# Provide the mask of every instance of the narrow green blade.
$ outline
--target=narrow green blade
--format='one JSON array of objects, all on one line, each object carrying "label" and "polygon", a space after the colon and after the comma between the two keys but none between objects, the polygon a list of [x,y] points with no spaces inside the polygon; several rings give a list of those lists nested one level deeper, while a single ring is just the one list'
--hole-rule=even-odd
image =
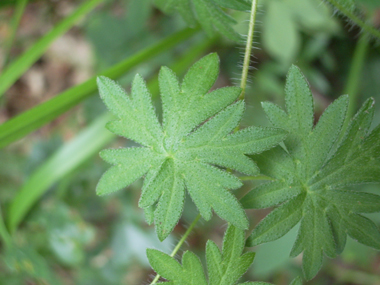
[{"label": "narrow green blade", "polygon": [[110,114],[106,113],[98,119],[84,131],[74,139],[63,147],[51,157],[39,168],[31,175],[28,181],[24,184],[19,192],[14,199],[8,210],[8,226],[11,232],[13,232],[27,212],[32,206],[52,184],[77,167],[85,160],[92,156],[116,136],[104,128],[106,122],[112,118]]},{"label": "narrow green blade", "polygon": [[23,54],[8,67],[0,76],[0,98],[8,88],[29,68],[38,60],[47,49],[54,40],[63,34],[67,31],[81,18],[88,13],[104,0],[88,0],[78,7],[71,15],[67,17],[58,24],[48,33],[44,36],[38,41],[27,51]]},{"label": "narrow green blade", "polygon": [[75,86],[59,94],[53,98],[15,117],[0,125],[0,147],[4,147],[13,142],[23,137],[47,123],[51,121],[94,93],[97,88],[96,81],[96,77],[100,75],[115,79],[121,76],[139,64],[146,61],[159,54],[166,51],[194,35],[199,30],[190,29],[186,29],[172,35],[153,45],[141,51],[110,68],[100,74],[95,76],[83,83]]}]

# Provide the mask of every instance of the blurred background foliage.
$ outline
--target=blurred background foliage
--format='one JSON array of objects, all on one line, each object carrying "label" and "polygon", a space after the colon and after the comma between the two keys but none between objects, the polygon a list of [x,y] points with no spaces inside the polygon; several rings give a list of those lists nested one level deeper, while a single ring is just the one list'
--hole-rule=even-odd
[{"label": "blurred background foliage", "polygon": [[[12,238],[1,242],[0,265],[0,284],[147,284],[153,275],[145,255],[146,248],[157,248],[169,253],[196,215],[193,203],[188,197],[183,217],[169,238],[163,243],[159,243],[153,228],[145,223],[143,211],[137,207],[142,181],[137,181],[130,188],[106,197],[97,197],[94,192],[97,181],[108,166],[98,158],[98,151],[105,147],[132,146],[133,142],[114,137],[103,127],[109,117],[96,92],[89,92],[87,99],[56,118],[52,115],[41,128],[0,150],[0,205],[4,222],[12,231]],[[340,16],[329,6],[318,0],[261,0],[250,83],[246,96],[247,108],[242,125],[269,125],[261,110],[260,101],[270,100],[283,105],[285,75],[291,63],[297,64],[308,78],[316,101],[316,120],[325,107],[341,94],[348,93],[352,100],[351,115],[368,96],[380,99],[380,53],[379,42],[366,36],[348,20]],[[40,58],[14,83],[0,100],[0,123],[4,123],[75,85],[84,81],[146,48],[185,28],[185,24],[179,15],[164,15],[152,5],[151,0],[108,0],[89,10],[81,20],[71,24],[69,31],[54,39]],[[217,51],[221,59],[221,72],[216,87],[238,84],[243,46],[223,38],[209,39],[200,30],[188,39],[165,49],[162,53],[137,64],[117,80],[127,89],[134,74],[138,72],[148,79],[159,113],[160,109],[156,75],[161,65],[168,65],[181,74],[197,59],[211,51]],[[25,1],[25,6],[8,57],[7,46],[13,33],[13,18],[22,0],[0,0],[0,66],[5,70],[19,56],[61,21],[67,18],[83,2],[73,0],[57,1],[37,0]],[[362,245],[349,241],[341,257],[334,260],[326,260],[322,271],[308,284],[380,284],[380,254]],[[280,240],[254,248],[257,253],[254,264],[244,277],[247,280],[262,280],[284,285],[301,273],[299,257],[293,260],[288,257],[297,229],[294,229]],[[210,222],[199,223],[182,249],[189,249],[204,257],[203,249],[206,241],[211,239],[220,244],[226,224],[215,216]],[[356,0],[360,15],[375,27],[380,27],[380,5],[378,0]],[[248,13],[229,11],[238,23],[235,27],[239,33],[246,34]],[[268,211],[248,211],[252,228]],[[235,193],[239,198],[258,182],[248,182]],[[380,104],[378,104],[374,124],[380,124]],[[379,193],[379,185],[371,185],[365,190]],[[371,217],[380,224],[380,214]]]}]

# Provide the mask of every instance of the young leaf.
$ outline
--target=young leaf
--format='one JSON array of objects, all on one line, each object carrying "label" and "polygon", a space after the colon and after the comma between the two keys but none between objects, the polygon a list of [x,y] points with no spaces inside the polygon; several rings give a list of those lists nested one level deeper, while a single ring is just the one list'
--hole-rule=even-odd
[{"label": "young leaf", "polygon": [[[147,256],[152,267],[156,272],[169,281],[169,284],[178,285],[234,285],[247,270],[254,260],[255,253],[249,252],[242,255],[244,247],[244,231],[230,225],[225,234],[223,242],[223,248],[221,253],[216,244],[209,240],[206,246],[206,255],[208,275],[208,282],[206,279],[202,265],[198,257],[191,252],[187,251],[182,255],[182,265],[177,262],[174,258],[160,251],[153,249],[147,249]],[[245,284],[269,284],[260,282],[244,283]]]},{"label": "young leaf", "polygon": [[294,278],[290,284],[291,285],[302,285],[302,280],[300,276],[297,276],[295,279]]},{"label": "young leaf", "polygon": [[186,188],[204,219],[209,220],[213,210],[221,217],[241,229],[248,228],[248,221],[244,211],[237,199],[228,190],[239,188],[242,184],[235,176],[215,166],[230,168],[249,175],[258,174],[258,167],[245,155],[258,153],[272,148],[285,138],[286,132],[280,129],[252,127],[231,133],[239,123],[244,111],[244,102],[233,103],[242,91],[238,87],[227,87],[208,92],[215,82],[218,75],[219,60],[217,54],[211,54],[201,59],[191,67],[180,84],[175,74],[167,67],[162,68],[159,75],[159,82],[163,107],[163,122],[160,124],[154,111],[149,93],[142,78],[138,74],[133,81],[131,96],[127,95],[123,89],[110,79],[103,77],[98,78],[100,95],[107,106],[116,116],[117,120],[108,123],[107,126],[112,132],[140,143],[143,147],[101,151],[101,158],[114,165],[103,175],[98,184],[96,192],[100,195],[107,194],[126,187],[142,176],[146,175],[139,204],[145,211],[148,221],[152,223],[153,215],[158,237],[162,240],[168,236],[181,216]]},{"label": "young leaf", "polygon": [[303,270],[307,279],[313,278],[320,269],[324,253],[330,257],[334,257],[344,249],[347,234],[359,242],[380,250],[380,230],[371,220],[359,214],[380,212],[380,196],[351,190],[346,187],[363,183],[380,182],[380,126],[376,127],[373,131],[369,131],[373,115],[373,99],[368,99],[352,120],[345,134],[341,134],[342,125],[344,121],[348,102],[347,96],[342,96],[330,105],[319,119],[317,125],[313,128],[313,99],[306,80],[298,68],[294,66],[289,71],[286,87],[286,112],[272,103],[263,103],[263,107],[273,125],[290,132],[284,143],[286,150],[280,146],[253,157],[263,174],[272,177],[274,181],[261,185],[242,198],[241,202],[244,208],[262,208],[281,205],[260,222],[246,242],[252,246],[271,241],[284,235],[299,222],[301,223],[298,235],[290,256],[295,256],[303,252]]},{"label": "young leaf", "polygon": [[176,11],[178,12],[189,26],[195,26],[198,22],[210,37],[214,36],[215,32],[216,31],[235,41],[241,41],[241,37],[231,26],[231,24],[236,24],[235,20],[226,14],[221,8],[222,7],[238,10],[249,10],[251,5],[249,0],[155,0],[154,2],[156,6],[164,12],[170,14]]}]

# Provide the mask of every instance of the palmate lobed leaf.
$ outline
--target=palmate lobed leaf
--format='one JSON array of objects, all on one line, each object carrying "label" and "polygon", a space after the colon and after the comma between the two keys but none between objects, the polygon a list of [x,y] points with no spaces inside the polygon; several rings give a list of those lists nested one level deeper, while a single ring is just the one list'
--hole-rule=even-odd
[{"label": "palmate lobed leaf", "polygon": [[263,103],[263,107],[272,124],[290,132],[285,142],[286,150],[280,146],[253,157],[263,174],[273,177],[274,181],[261,185],[247,194],[241,201],[245,208],[263,208],[280,205],[258,224],[247,241],[248,247],[278,239],[300,222],[301,224],[297,238],[290,256],[296,256],[303,251],[303,268],[306,279],[314,278],[321,266],[324,252],[328,257],[334,257],[344,249],[347,234],[359,242],[380,250],[380,229],[371,221],[360,214],[380,212],[380,196],[363,192],[351,191],[348,186],[372,182],[380,182],[380,126],[376,127],[373,131],[369,132],[373,114],[373,99],[368,99],[352,120],[345,134],[341,136],[341,131],[348,103],[347,95],[340,97],[327,108],[315,127],[313,127],[313,99],[307,82],[298,68],[293,65],[288,74],[286,88],[286,112],[272,103]]},{"label": "palmate lobed leaf", "polygon": [[[255,256],[255,252],[249,252],[242,254],[244,249],[245,237],[244,231],[237,228],[230,224],[227,229],[224,236],[222,250],[212,241],[208,240],[206,246],[207,279],[200,259],[194,253],[187,251],[182,255],[182,265],[174,258],[158,250],[152,249],[147,249],[147,257],[153,269],[161,276],[168,281],[160,284],[187,285],[233,285],[237,284],[256,285],[271,285],[271,283],[257,281],[253,282],[237,283],[241,277],[248,269],[253,262]],[[294,285],[302,285],[301,277],[297,277],[289,284]]]},{"label": "palmate lobed leaf", "polygon": [[249,0],[155,0],[154,2],[156,6],[164,12],[170,14],[176,11],[178,12],[189,26],[195,26],[198,22],[209,36],[214,36],[216,31],[235,41],[241,41],[241,36],[230,26],[236,23],[236,21],[223,11],[222,8],[228,8],[236,10],[250,10],[251,5]]},{"label": "palmate lobed leaf", "polygon": [[[152,267],[156,272],[169,281],[168,284],[181,285],[231,285],[236,284],[242,275],[246,272],[253,261],[255,253],[249,252],[242,254],[244,247],[244,231],[233,226],[229,225],[224,235],[222,253],[214,242],[209,240],[206,246],[206,259],[208,275],[208,280],[206,280],[205,274],[201,263],[198,257],[190,251],[186,251],[182,257],[182,265],[172,257],[158,250],[152,249],[147,249],[147,256]],[[270,284],[261,282],[245,283],[246,284]]]},{"label": "palmate lobed leaf", "polygon": [[248,223],[245,213],[239,202],[229,190],[239,188],[242,184],[237,177],[215,166],[233,169],[248,175],[258,174],[258,166],[245,154],[254,154],[272,148],[285,138],[287,132],[279,129],[251,127],[232,133],[239,123],[244,111],[244,101],[234,102],[240,94],[240,87],[227,87],[208,92],[218,76],[219,60],[217,54],[211,54],[201,59],[191,67],[180,84],[175,74],[167,67],[162,68],[159,75],[159,81],[163,110],[162,126],[158,120],[151,102],[151,97],[142,78],[138,74],[134,79],[130,96],[119,86],[109,78],[99,77],[98,82],[101,97],[109,109],[119,118],[106,125],[114,133],[139,143],[143,147],[104,150],[100,154],[103,159],[113,165],[101,178],[97,187],[97,193],[101,195],[110,193],[126,187],[139,178],[145,176],[139,206],[143,208],[149,225],[154,222],[159,239],[163,240],[168,236],[180,218],[184,202],[186,188],[203,218],[209,221],[213,210],[222,218],[241,229],[247,229]]}]

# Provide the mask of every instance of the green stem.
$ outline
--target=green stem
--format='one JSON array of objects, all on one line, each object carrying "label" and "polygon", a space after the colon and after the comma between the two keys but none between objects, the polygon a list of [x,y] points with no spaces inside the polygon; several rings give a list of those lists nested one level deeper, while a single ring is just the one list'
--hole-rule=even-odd
[{"label": "green stem", "polygon": [[[175,247],[170,255],[172,257],[174,257],[177,253],[180,248],[187,238],[201,217],[201,216],[199,213],[197,216],[186,231],[178,243]],[[161,277],[158,273],[150,285],[156,284],[160,277]]]},{"label": "green stem", "polygon": [[2,215],[1,208],[0,209],[0,237],[3,241],[5,245],[5,246],[9,247],[11,244],[11,237],[9,233],[6,228]]},{"label": "green stem", "polygon": [[[254,32],[255,23],[257,8],[257,0],[253,0],[252,5],[250,17],[249,30],[247,38],[247,44],[246,44],[244,60],[240,87],[243,89],[238,99],[244,99],[247,81],[250,62]],[[187,238],[194,227],[201,217],[199,213],[197,216],[180,240],[170,255],[172,257],[174,257],[180,248]],[[160,277],[158,273],[150,285],[156,284]],[[249,180],[244,178],[243,178],[245,180]]]},{"label": "green stem", "polygon": [[340,12],[351,20],[358,26],[367,33],[379,39],[380,39],[380,31],[365,22],[348,9],[343,6],[338,2],[335,0],[325,0],[329,3],[340,11]]},{"label": "green stem", "polygon": [[256,19],[257,5],[258,0],[253,0],[250,15],[249,29],[245,51],[241,81],[240,87],[242,88],[242,91],[239,97],[240,100],[243,100],[245,96],[248,74],[250,63],[254,33]]},{"label": "green stem", "polygon": [[367,34],[362,34],[356,46],[351,64],[346,87],[345,86],[344,94],[348,94],[350,99],[345,122],[343,127],[343,131],[347,127],[348,123],[355,113],[358,101],[359,89],[361,81],[362,76],[361,75],[365,61],[365,60],[369,45],[369,38]]},{"label": "green stem", "polygon": [[10,55],[11,50],[13,45],[16,33],[21,19],[25,9],[28,0],[18,0],[14,11],[14,15],[11,22],[11,34],[5,46],[5,58],[3,66],[3,70],[9,61]]},{"label": "green stem", "polygon": [[67,31],[83,16],[88,13],[95,8],[98,4],[105,0],[88,0],[78,7],[77,10],[58,24],[48,33],[39,40],[29,49],[25,52],[19,57],[7,68],[4,71],[0,76],[0,97],[9,89],[18,78],[38,60],[47,49],[54,40],[63,34]]}]

